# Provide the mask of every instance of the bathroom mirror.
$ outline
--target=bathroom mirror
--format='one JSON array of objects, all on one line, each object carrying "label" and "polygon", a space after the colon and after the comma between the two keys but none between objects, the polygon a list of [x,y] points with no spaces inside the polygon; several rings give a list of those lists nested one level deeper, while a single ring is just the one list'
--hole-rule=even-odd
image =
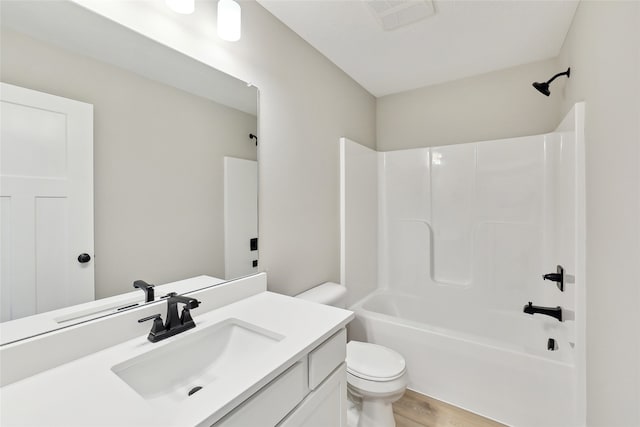
[{"label": "bathroom mirror", "polygon": [[[134,295],[136,304],[144,303],[144,291],[132,288],[135,280],[159,285],[201,275],[212,277],[199,283],[212,284],[257,272],[257,140],[248,136],[257,134],[257,89],[68,1],[2,1],[1,5],[2,157],[2,235],[2,320],[10,323],[71,305],[93,301],[115,301],[121,309],[121,294]],[[23,189],[51,174],[56,185],[72,180],[65,174],[80,157],[70,152],[78,133],[72,114],[56,110],[58,103],[70,102],[89,112],[77,120],[83,133],[89,137],[91,155],[81,163],[85,175],[79,181],[92,198],[87,209],[71,209],[65,197],[75,192],[31,195],[26,211],[18,209],[20,197],[8,190],[16,180]],[[175,289],[156,286],[156,299],[170,291],[187,292],[182,286]],[[59,154],[49,147],[48,137],[62,148]],[[87,318],[70,316],[62,327]],[[81,246],[67,235],[74,233],[83,237]],[[25,148],[24,140],[36,138],[36,145]],[[70,284],[76,272],[81,276],[80,284]],[[91,224],[86,232],[73,229],[87,223]],[[74,218],[81,211],[84,219]]]}]

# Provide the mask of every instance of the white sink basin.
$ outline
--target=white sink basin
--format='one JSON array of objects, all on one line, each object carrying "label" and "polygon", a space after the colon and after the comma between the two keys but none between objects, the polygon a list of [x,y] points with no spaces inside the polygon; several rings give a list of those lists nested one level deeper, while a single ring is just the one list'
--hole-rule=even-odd
[{"label": "white sink basin", "polygon": [[282,340],[284,336],[238,319],[229,319],[201,329],[183,337],[177,335],[160,344],[158,348],[128,360],[112,367],[112,371],[141,396],[150,403],[164,406],[185,400],[202,389],[220,388],[222,392],[227,379],[231,380],[241,374],[249,363],[259,363],[262,356]]}]

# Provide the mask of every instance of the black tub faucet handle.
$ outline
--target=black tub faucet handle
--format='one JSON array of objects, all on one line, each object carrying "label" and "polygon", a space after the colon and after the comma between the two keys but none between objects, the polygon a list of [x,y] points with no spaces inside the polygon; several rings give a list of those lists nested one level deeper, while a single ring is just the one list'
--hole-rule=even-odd
[{"label": "black tub faucet handle", "polygon": [[556,272],[554,273],[543,274],[543,280],[548,280],[556,282],[557,286],[560,291],[564,291],[564,269],[561,265],[557,265]]}]

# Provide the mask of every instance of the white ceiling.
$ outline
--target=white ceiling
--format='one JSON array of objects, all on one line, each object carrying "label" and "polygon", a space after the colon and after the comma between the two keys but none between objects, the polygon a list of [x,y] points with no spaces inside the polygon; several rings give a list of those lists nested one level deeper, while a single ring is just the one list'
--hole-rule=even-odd
[{"label": "white ceiling", "polygon": [[376,97],[463,78],[557,56],[570,26],[579,0],[469,0],[465,1],[449,0],[434,1],[436,14],[426,19],[391,31],[384,31],[367,5],[361,0],[257,0],[260,4],[328,58]]}]

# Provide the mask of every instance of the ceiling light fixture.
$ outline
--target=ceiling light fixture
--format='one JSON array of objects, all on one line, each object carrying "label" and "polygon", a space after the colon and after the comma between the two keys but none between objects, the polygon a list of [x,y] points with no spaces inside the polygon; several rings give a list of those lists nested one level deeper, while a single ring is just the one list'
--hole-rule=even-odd
[{"label": "ceiling light fixture", "polygon": [[166,5],[172,10],[177,13],[184,14],[190,14],[194,12],[195,6],[195,0],[166,0]]},{"label": "ceiling light fixture", "polygon": [[220,38],[227,41],[238,41],[241,36],[241,9],[239,4],[233,0],[219,0],[217,10],[217,33]]}]

